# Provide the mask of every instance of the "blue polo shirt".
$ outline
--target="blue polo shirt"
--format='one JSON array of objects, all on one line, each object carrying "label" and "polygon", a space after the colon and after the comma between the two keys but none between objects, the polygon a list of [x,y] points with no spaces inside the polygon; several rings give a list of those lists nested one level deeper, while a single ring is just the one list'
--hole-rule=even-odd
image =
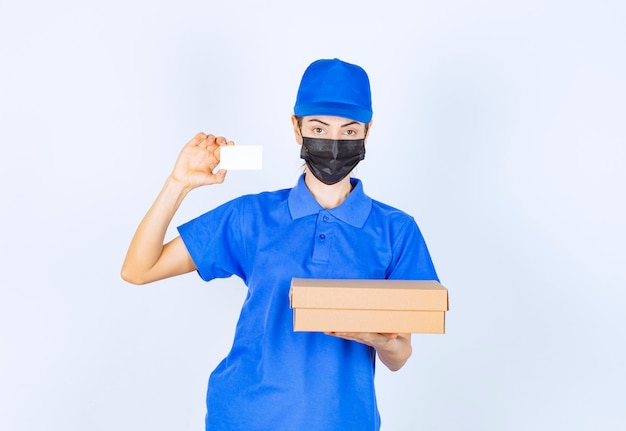
[{"label": "blue polo shirt", "polygon": [[233,200],[179,227],[179,232],[203,280],[236,275],[244,281],[248,289],[238,322],[231,351],[210,376],[207,397],[206,430],[282,431],[379,430],[380,424],[374,387],[375,351],[368,346],[319,333],[293,332],[293,313],[288,303],[291,278],[390,279],[438,279],[423,238],[413,218],[405,213],[370,198],[364,193],[361,181],[351,178],[353,190],[339,207],[325,210],[315,200],[305,184],[303,174],[294,188],[245,196]]}]

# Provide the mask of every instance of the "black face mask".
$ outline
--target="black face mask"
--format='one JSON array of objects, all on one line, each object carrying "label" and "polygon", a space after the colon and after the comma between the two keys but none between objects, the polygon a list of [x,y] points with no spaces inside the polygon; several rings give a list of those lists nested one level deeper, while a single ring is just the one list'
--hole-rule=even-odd
[{"label": "black face mask", "polygon": [[352,140],[339,140],[312,138],[303,137],[303,141],[301,149],[301,158],[305,160],[312,174],[319,180],[328,185],[336,184],[348,175],[365,156],[365,148],[364,139]]}]

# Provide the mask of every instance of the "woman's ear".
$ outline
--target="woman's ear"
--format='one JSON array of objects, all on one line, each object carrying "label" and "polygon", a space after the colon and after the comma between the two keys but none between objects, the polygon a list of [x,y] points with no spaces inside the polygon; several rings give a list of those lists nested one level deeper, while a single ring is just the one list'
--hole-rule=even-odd
[{"label": "woman's ear", "polygon": [[296,140],[299,145],[303,144],[302,143],[302,136],[300,126],[298,123],[298,118],[294,115],[292,115],[291,118],[292,123]]}]

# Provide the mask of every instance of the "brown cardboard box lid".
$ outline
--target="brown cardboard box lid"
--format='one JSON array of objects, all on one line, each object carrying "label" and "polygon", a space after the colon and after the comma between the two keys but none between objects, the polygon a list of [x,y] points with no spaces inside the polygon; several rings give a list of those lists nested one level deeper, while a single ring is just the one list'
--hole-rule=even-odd
[{"label": "brown cardboard box lid", "polygon": [[442,311],[448,310],[448,290],[435,280],[385,280],[363,279],[327,279],[293,278],[291,282],[290,298],[292,308],[362,309],[391,310],[409,310]]}]

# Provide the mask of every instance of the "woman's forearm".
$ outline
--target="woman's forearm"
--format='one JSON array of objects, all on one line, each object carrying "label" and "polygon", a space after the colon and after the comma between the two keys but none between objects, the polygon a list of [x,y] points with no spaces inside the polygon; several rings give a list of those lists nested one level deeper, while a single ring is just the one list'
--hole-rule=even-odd
[{"label": "woman's forearm", "polygon": [[380,360],[384,364],[392,371],[397,371],[403,366],[412,354],[412,347],[410,339],[411,335],[409,334],[398,334],[397,338],[392,338],[378,348],[375,347]]},{"label": "woman's forearm", "polygon": [[165,235],[173,217],[189,190],[178,182],[174,181],[170,177],[166,181],[160,193],[140,223],[132,239],[122,267],[121,275],[124,280],[136,284],[143,284],[162,277],[160,271],[154,271],[163,255]]}]

